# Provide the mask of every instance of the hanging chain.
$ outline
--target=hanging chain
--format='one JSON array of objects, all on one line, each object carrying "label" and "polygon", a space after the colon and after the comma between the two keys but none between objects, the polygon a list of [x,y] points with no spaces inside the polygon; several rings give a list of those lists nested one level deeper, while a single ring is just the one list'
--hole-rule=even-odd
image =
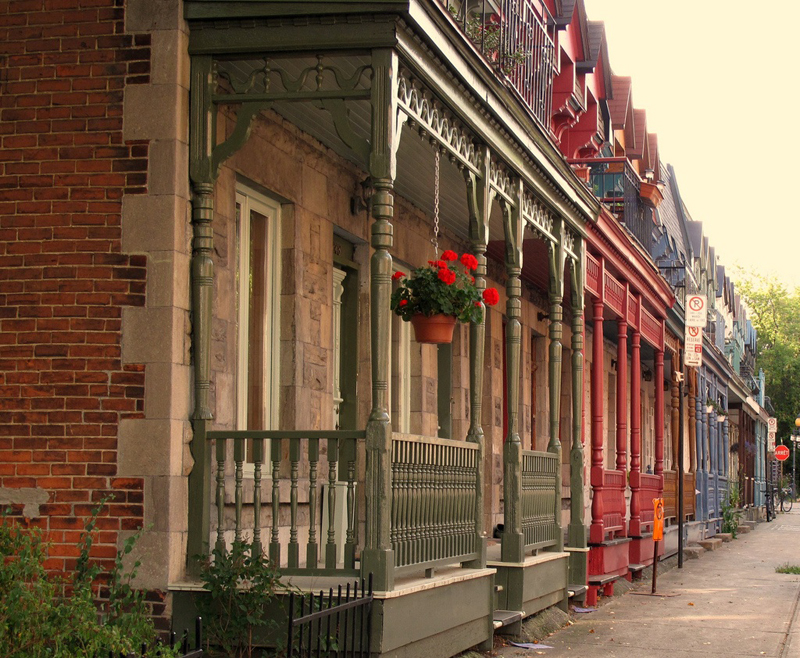
[{"label": "hanging chain", "polygon": [[439,254],[439,246],[438,242],[439,230],[440,198],[440,150],[436,145],[434,159],[435,166],[434,179],[434,234],[431,241],[434,248],[434,260],[438,260]]}]

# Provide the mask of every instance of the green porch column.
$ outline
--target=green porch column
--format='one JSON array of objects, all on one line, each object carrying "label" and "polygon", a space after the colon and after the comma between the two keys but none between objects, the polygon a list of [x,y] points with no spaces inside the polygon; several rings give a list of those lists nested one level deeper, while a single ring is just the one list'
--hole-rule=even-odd
[{"label": "green porch column", "polygon": [[587,537],[583,519],[584,511],[584,467],[582,433],[583,426],[584,366],[584,276],[581,242],[575,245],[578,258],[570,260],[571,274],[572,316],[572,442],[570,454],[570,522],[568,530],[568,545],[570,549],[569,582],[575,584],[585,584],[587,575]]},{"label": "green porch column", "polygon": [[190,166],[193,193],[192,204],[192,218],[193,232],[191,270],[192,334],[192,352],[194,383],[193,437],[191,447],[194,464],[188,479],[189,518],[187,544],[187,562],[190,573],[195,573],[198,567],[192,558],[209,553],[210,515],[211,461],[206,438],[207,427],[213,417],[209,402],[210,378],[210,352],[212,317],[214,266],[212,256],[214,247],[212,222],[214,209],[213,198],[215,174],[211,159],[213,140],[213,108],[211,97],[213,81],[211,56],[192,57],[191,66]]},{"label": "green porch column", "polygon": [[506,284],[507,301],[506,306],[506,355],[507,389],[506,401],[508,420],[508,432],[504,446],[504,528],[501,549],[502,562],[522,562],[524,555],[524,537],[522,531],[522,447],[518,429],[519,389],[521,346],[521,325],[519,319],[521,315],[521,276],[523,252],[522,247],[523,229],[521,209],[522,182],[517,180],[517,205],[513,209],[504,201],[503,208],[506,254],[506,270],[508,277]]},{"label": "green porch column", "polygon": [[549,262],[550,268],[549,301],[550,305],[549,326],[549,411],[550,415],[548,452],[557,455],[557,465],[555,479],[555,508],[554,513],[557,530],[557,550],[563,550],[563,536],[561,528],[561,445],[559,436],[560,426],[560,410],[562,363],[562,321],[563,315],[562,306],[564,291],[564,270],[566,254],[563,244],[565,238],[563,220],[558,220],[559,224],[558,236],[559,240],[558,244],[553,243],[549,244]]},{"label": "green porch column", "polygon": [[[483,305],[483,319],[480,324],[470,323],[470,425],[466,441],[478,444],[478,469],[475,485],[475,523],[477,558],[464,566],[472,568],[484,568],[486,564],[487,537],[484,526],[485,438],[482,426],[482,403],[486,321],[487,307]],[[475,285],[482,294],[486,287],[486,252],[488,241],[488,218],[490,214],[492,196],[488,172],[490,154],[488,148],[483,149],[483,176],[479,178],[466,170],[464,175],[467,187],[470,239],[473,253],[478,261],[478,267],[475,273]]]},{"label": "green porch column", "polygon": [[372,59],[373,70],[371,102],[372,108],[371,144],[369,170],[373,187],[371,245],[374,250],[371,260],[371,344],[372,408],[366,427],[366,538],[361,562],[362,576],[373,574],[375,591],[388,591],[393,588],[394,572],[393,551],[390,538],[392,493],[392,432],[389,411],[388,389],[391,339],[391,312],[390,308],[392,257],[389,251],[393,244],[393,184],[396,172],[395,152],[397,124],[397,56],[392,50],[373,50]]}]

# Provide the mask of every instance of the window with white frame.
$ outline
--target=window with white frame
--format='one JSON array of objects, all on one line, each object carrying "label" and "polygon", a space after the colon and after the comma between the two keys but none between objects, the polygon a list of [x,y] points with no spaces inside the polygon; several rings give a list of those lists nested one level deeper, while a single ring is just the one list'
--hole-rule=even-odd
[{"label": "window with white frame", "polygon": [[279,368],[280,250],[279,237],[280,205],[275,200],[242,185],[237,185],[236,200],[237,235],[237,309],[238,335],[236,393],[236,429],[263,430],[277,428]]}]

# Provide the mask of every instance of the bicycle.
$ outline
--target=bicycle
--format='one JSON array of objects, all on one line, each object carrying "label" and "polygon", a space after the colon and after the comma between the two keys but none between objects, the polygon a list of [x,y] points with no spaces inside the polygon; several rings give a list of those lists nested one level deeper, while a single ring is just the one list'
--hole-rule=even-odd
[{"label": "bicycle", "polygon": [[765,499],[766,521],[769,522],[774,520],[776,516],[776,512],[774,506],[773,489],[769,484],[765,488]]},{"label": "bicycle", "polygon": [[782,512],[790,512],[792,508],[793,504],[793,500],[789,489],[785,487],[781,487],[779,490],[779,494],[780,508]]}]

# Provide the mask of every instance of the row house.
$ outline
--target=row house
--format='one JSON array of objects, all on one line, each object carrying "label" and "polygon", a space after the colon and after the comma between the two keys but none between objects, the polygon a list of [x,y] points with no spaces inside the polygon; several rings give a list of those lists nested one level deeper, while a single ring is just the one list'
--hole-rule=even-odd
[{"label": "row house", "polygon": [[[95,501],[112,494],[94,551],[101,558],[141,526],[139,586],[150,590],[163,626],[188,622],[201,589],[196,558],[240,541],[267,555],[299,589],[371,574],[376,592],[371,654],[449,656],[475,645],[490,647],[495,629],[516,630],[522,618],[576,596],[589,601],[654,560],[652,498],[667,497],[667,517],[714,532],[734,461],[728,458],[737,436],[739,480],[756,495],[764,462],[748,461],[762,446],[760,398],[748,392],[755,338],[697,223],[691,221],[642,111],[633,106],[631,80],[611,72],[602,24],[588,20],[582,0],[426,0],[320,3],[214,0],[95,2],[89,10],[67,0],[47,12],[59,28],[39,21],[36,3],[12,4],[2,20],[6,30],[0,203],[3,392],[0,493],[23,523],[42,527],[53,544],[51,567],[75,568],[71,539]],[[451,344],[422,344],[389,307],[395,276],[438,259],[445,249],[475,255],[475,286],[501,291],[481,322],[457,327]],[[680,381],[684,294],[703,290],[714,303],[706,366]],[[726,353],[727,313],[742,350]],[[730,412],[728,421],[710,417],[706,401]],[[661,547],[676,551],[675,531]],[[732,385],[734,361],[743,381]]]}]

